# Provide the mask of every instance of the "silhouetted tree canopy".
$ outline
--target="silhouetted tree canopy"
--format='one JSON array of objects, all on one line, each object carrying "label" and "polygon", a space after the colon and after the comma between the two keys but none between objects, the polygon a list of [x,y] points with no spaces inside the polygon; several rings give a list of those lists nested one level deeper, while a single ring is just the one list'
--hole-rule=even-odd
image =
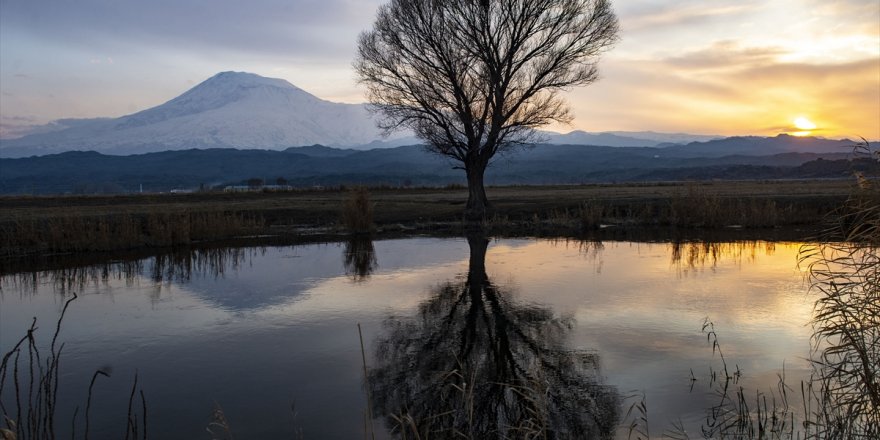
[{"label": "silhouetted tree canopy", "polygon": [[470,219],[482,218],[488,205],[483,184],[483,175],[491,159],[496,153],[533,142],[536,128],[554,122],[569,122],[572,117],[559,93],[569,87],[588,85],[597,79],[598,56],[610,48],[617,39],[618,23],[608,0],[393,0],[380,8],[373,30],[361,34],[355,68],[362,83],[368,87],[368,99],[382,117],[379,124],[387,133],[406,126],[426,142],[430,150],[462,163],[468,177],[469,197],[465,212]]},{"label": "silhouetted tree canopy", "polygon": [[570,319],[557,318],[548,308],[517,303],[490,281],[484,268],[488,239],[471,236],[470,241],[470,265],[467,277],[437,286],[432,297],[420,305],[415,317],[392,317],[386,321],[386,335],[376,342],[377,366],[371,370],[368,377],[375,416],[385,416],[391,429],[404,429],[415,438],[451,438],[452,433],[461,438],[601,438],[613,435],[619,419],[619,398],[615,388],[600,383],[598,355],[594,352],[575,351],[565,348],[564,340],[573,323]]}]

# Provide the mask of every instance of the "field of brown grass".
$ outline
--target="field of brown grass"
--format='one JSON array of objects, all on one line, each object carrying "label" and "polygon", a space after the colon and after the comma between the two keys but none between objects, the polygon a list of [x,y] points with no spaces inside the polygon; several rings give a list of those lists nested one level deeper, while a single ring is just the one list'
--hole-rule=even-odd
[{"label": "field of brown grass", "polygon": [[[352,192],[343,190],[276,192],[163,194],[105,196],[0,197],[0,255],[11,256],[44,253],[98,251],[174,246],[246,235],[296,235],[316,232],[344,232],[339,215]],[[786,181],[782,182],[727,182],[550,186],[492,187],[487,190],[492,207],[487,227],[515,234],[519,229],[529,234],[541,225],[575,233],[604,223],[631,227],[658,226],[693,228],[715,228],[734,225],[755,228],[819,224],[826,213],[841,205],[852,188],[852,181]],[[428,232],[460,223],[467,194],[465,188],[371,188],[368,193],[378,231],[398,230]]]}]

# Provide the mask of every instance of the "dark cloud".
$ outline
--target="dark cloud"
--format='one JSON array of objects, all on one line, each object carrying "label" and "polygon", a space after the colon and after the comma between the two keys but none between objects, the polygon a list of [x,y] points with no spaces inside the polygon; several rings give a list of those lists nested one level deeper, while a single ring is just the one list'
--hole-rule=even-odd
[{"label": "dark cloud", "polygon": [[99,52],[107,48],[122,50],[134,48],[173,48],[185,50],[234,51],[257,53],[288,54],[292,56],[331,56],[349,52],[354,46],[357,33],[372,22],[378,0],[253,0],[245,2],[236,0],[205,0],[183,1],[174,0],[130,1],[81,0],[74,2],[63,0],[5,1],[0,23],[3,27],[40,38],[73,44]]}]

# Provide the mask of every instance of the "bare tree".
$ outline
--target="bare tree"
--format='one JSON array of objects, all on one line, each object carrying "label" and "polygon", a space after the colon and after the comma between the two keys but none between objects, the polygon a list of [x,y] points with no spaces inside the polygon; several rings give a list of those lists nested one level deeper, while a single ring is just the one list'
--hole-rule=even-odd
[{"label": "bare tree", "polygon": [[609,0],[393,0],[380,8],[373,29],[360,35],[358,57],[354,64],[361,82],[367,86],[369,101],[382,117],[378,125],[387,133],[408,127],[427,144],[429,150],[460,162],[467,175],[469,195],[465,213],[469,220],[484,218],[488,204],[483,184],[485,169],[497,153],[535,142],[535,128],[554,122],[570,122],[572,118],[560,92],[574,86],[588,85],[597,79],[598,56],[617,41],[618,23]]}]

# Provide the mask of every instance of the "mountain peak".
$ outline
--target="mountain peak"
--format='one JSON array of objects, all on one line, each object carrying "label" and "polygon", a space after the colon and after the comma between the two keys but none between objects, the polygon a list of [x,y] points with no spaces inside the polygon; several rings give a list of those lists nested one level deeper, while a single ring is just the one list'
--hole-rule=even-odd
[{"label": "mountain peak", "polygon": [[266,77],[246,72],[225,71],[217,74],[200,83],[179,96],[158,107],[146,110],[124,117],[117,128],[129,128],[158,123],[170,119],[212,111],[246,100],[300,102],[308,105],[322,100],[294,86],[286,80]]},{"label": "mountain peak", "polygon": [[216,74],[161,105],[118,118],[71,124],[62,129],[42,134],[35,134],[3,143],[0,154],[8,157],[51,153],[69,150],[92,150],[113,154],[124,154],[195,148],[238,148],[283,149],[294,146],[320,144],[335,146],[360,146],[380,138],[380,134],[365,105],[337,103],[322,100],[282,79],[270,78],[247,72],[224,71]]},{"label": "mountain peak", "polygon": [[256,74],[244,72],[225,71],[212,76],[176,98],[167,103],[182,103],[200,100],[207,100],[215,103],[219,100],[226,103],[238,100],[253,94],[258,89],[275,89],[277,93],[294,95],[301,99],[314,100],[320,99],[282,79],[264,77]]},{"label": "mountain peak", "polygon": [[218,73],[199,84],[196,88],[203,86],[210,86],[214,87],[226,85],[231,85],[247,87],[266,86],[279,87],[285,89],[291,89],[306,93],[306,92],[283,79],[265,77],[252,73],[247,72],[225,71]]}]

